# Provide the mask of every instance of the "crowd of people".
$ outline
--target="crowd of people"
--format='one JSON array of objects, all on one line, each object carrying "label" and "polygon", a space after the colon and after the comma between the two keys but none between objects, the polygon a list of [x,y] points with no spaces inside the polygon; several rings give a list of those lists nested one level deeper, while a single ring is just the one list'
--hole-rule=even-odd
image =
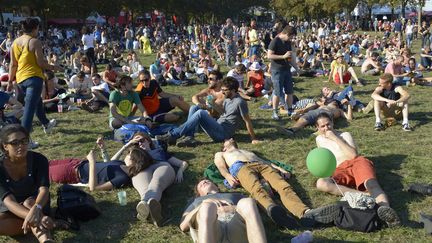
[{"label": "crowd of people", "polygon": [[[263,142],[255,132],[247,103],[265,100],[260,109],[272,111],[268,119],[281,120],[284,113],[295,121],[292,126],[279,129],[289,137],[307,126],[315,126],[317,130],[316,145],[331,151],[336,157],[337,167],[331,178],[321,178],[315,183],[318,190],[336,195],[348,193],[368,194],[377,203],[376,214],[386,227],[400,225],[398,214],[390,205],[389,198],[378,183],[373,162],[358,153],[357,146],[351,133],[334,130],[335,119],[353,120],[353,112],[375,113],[375,131],[382,131],[402,119],[402,131],[412,131],[409,121],[410,94],[407,87],[414,85],[428,85],[432,80],[421,73],[432,68],[431,42],[425,37],[430,29],[425,25],[416,30],[411,21],[377,22],[375,30],[385,30],[384,38],[353,32],[350,22],[276,22],[271,29],[259,28],[255,20],[236,26],[230,18],[222,26],[193,24],[182,26],[108,26],[82,27],[81,33],[73,29],[51,28],[42,33],[37,19],[29,18],[22,23],[22,30],[9,33],[0,46],[2,50],[0,72],[3,87],[0,92],[1,124],[0,140],[2,153],[0,164],[0,235],[17,235],[31,230],[40,242],[52,242],[51,229],[62,228],[62,223],[50,216],[49,193],[50,182],[65,184],[85,183],[91,191],[133,186],[141,198],[136,207],[138,220],[149,220],[159,228],[164,222],[160,201],[164,190],[174,183],[181,183],[188,163],[167,152],[167,146],[190,147],[200,146],[194,135],[202,131],[216,143],[223,143],[222,150],[213,156],[215,166],[229,188],[242,187],[250,196],[238,193],[222,193],[214,181],[204,179],[196,183],[197,197],[187,206],[180,223],[180,230],[191,233],[194,242],[219,242],[226,240],[233,242],[266,242],[265,229],[258,209],[263,210],[276,225],[290,229],[334,224],[342,210],[337,203],[310,209],[289,184],[290,172],[283,166],[274,164],[250,151],[240,149],[234,138],[244,123],[253,145]],[[45,133],[50,134],[58,121],[48,118],[49,112],[75,111],[80,109],[108,117],[107,127],[126,144],[113,156],[108,156],[103,138],[96,138],[96,147],[100,148],[103,160],[98,163],[94,149],[81,158],[48,160],[43,154],[31,151],[39,146],[31,137],[34,114],[38,119]],[[325,77],[318,97],[301,97],[301,93],[294,93],[294,76]],[[353,84],[364,87],[363,75],[374,75],[377,80],[369,101],[361,102],[354,95]],[[164,91],[162,87],[168,85],[189,86],[194,84],[208,84],[206,88],[189,97]],[[423,38],[419,65],[411,51],[414,32]],[[139,54],[148,55],[156,54],[154,62],[147,67],[140,61]],[[341,90],[332,90],[326,82],[334,82]],[[282,206],[274,199],[272,189],[280,196]],[[225,76],[220,70],[223,65],[229,70]],[[263,179],[271,186],[270,190],[264,186]]]}]

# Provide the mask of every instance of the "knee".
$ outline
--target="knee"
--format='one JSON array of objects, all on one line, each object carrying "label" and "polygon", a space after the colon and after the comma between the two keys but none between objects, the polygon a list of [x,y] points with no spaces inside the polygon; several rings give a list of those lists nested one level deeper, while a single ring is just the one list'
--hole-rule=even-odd
[{"label": "knee", "polygon": [[236,210],[242,215],[249,215],[255,213],[253,212],[257,212],[257,208],[255,200],[251,198],[244,198],[238,201],[237,206]]},{"label": "knee", "polygon": [[316,184],[316,188],[321,191],[328,192],[329,190],[329,189],[331,182],[328,181],[328,180],[320,178],[320,179],[317,180]]},{"label": "knee", "polygon": [[217,218],[217,207],[215,203],[211,202],[203,202],[201,205],[200,209],[198,211],[198,220],[201,221],[208,221],[213,220]]}]

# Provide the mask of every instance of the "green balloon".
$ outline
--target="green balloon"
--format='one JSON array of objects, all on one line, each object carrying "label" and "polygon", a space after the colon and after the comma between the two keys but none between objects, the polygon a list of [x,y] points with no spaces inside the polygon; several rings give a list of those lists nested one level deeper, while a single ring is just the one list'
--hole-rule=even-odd
[{"label": "green balloon", "polygon": [[311,150],[308,155],[306,159],[307,167],[311,174],[320,178],[330,177],[334,172],[336,168],[336,159],[333,153],[329,150],[325,148],[316,148],[312,150]]}]

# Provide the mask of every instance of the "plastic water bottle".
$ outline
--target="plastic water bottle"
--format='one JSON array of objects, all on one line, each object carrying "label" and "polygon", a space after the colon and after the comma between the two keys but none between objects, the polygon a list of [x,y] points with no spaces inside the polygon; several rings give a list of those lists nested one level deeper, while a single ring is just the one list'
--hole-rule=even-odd
[{"label": "plastic water bottle", "polygon": [[57,106],[58,110],[59,113],[63,113],[63,101],[61,100],[59,101]]},{"label": "plastic water bottle", "polygon": [[212,108],[212,106],[214,98],[212,95],[208,95],[206,99],[206,105],[210,108]]},{"label": "plastic water bottle", "polygon": [[291,239],[291,243],[309,243],[313,241],[313,235],[311,231],[304,231],[304,232],[295,237]]}]

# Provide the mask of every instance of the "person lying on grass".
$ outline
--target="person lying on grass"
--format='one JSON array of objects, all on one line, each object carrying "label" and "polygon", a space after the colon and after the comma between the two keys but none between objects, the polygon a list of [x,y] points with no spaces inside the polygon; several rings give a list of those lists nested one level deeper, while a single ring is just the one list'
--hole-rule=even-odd
[{"label": "person lying on grass", "polygon": [[260,214],[254,200],[240,193],[221,193],[216,185],[207,179],[198,182],[195,187],[197,196],[187,207],[184,212],[181,221],[180,228],[184,233],[189,231],[194,242],[206,243],[209,242],[221,242],[225,239],[231,242],[241,243],[239,242],[263,243],[267,242],[264,228]]},{"label": "person lying on grass", "polygon": [[374,167],[373,162],[358,154],[357,147],[354,140],[349,132],[341,132],[334,130],[331,116],[326,113],[321,113],[316,120],[316,126],[319,134],[316,139],[317,147],[322,147],[330,150],[335,155],[337,162],[337,167],[331,178],[321,178],[317,180],[316,185],[318,190],[330,193],[336,195],[347,192],[367,192],[374,198],[379,207],[377,211],[379,218],[383,220],[390,227],[401,224],[395,210],[390,207],[388,196],[384,192],[377,180]]}]

